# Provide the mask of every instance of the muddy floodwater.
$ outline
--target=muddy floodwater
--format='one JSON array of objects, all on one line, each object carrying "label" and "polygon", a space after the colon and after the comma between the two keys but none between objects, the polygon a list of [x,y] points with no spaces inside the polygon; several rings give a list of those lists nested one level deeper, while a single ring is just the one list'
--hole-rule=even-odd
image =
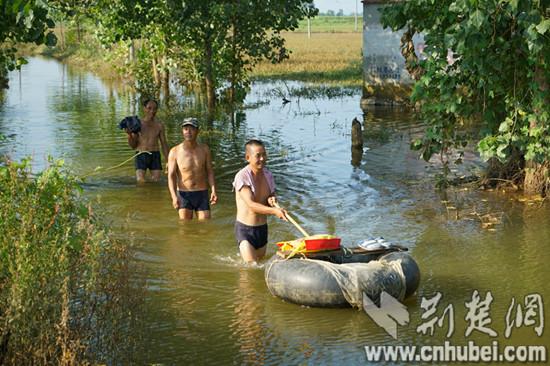
[{"label": "muddy floodwater", "polygon": [[[132,161],[109,171],[133,155],[123,132],[116,128],[119,120],[135,111],[134,98],[109,86],[96,77],[51,60],[35,58],[18,73],[10,73],[10,88],[0,96],[0,133],[6,137],[0,144],[0,153],[15,159],[32,156],[35,171],[47,165],[47,155],[63,159],[77,174],[86,175],[101,167],[85,180],[84,192],[108,221],[117,236],[134,241],[139,248],[137,259],[145,270],[147,311],[142,314],[147,330],[140,362],[172,365],[199,364],[346,364],[368,364],[364,346],[389,345],[443,345],[446,340],[456,345],[475,344],[493,346],[495,339],[500,348],[509,345],[550,345],[550,335],[543,322],[550,298],[550,206],[547,202],[529,201],[508,192],[484,192],[458,188],[443,193],[435,190],[433,177],[438,171],[437,163],[424,163],[409,148],[410,138],[420,134],[424,125],[408,111],[392,109],[360,110],[360,91],[344,93],[339,96],[287,96],[291,103],[283,104],[280,96],[303,84],[274,82],[254,84],[242,110],[204,124],[201,138],[211,146],[220,202],[212,208],[212,221],[181,223],[172,207],[166,181],[136,186]],[[363,311],[351,309],[315,309],[286,303],[270,294],[265,284],[263,266],[251,267],[241,264],[233,234],[235,206],[231,185],[233,176],[244,165],[243,142],[253,137],[265,140],[269,157],[268,165],[276,180],[280,201],[309,232],[339,235],[347,246],[370,237],[379,237],[407,247],[421,269],[422,279],[417,294],[405,302],[410,323],[398,326],[395,340]],[[270,218],[268,256],[275,254],[275,242],[300,235],[289,223]],[[162,105],[158,116],[165,121],[170,146],[181,142],[177,120],[187,112],[175,113]],[[356,117],[363,123],[365,145],[361,152],[351,155],[351,120]],[[468,174],[482,166],[475,154],[467,154],[461,174]],[[442,295],[429,314],[421,301]],[[475,317],[468,310],[477,304]]]}]

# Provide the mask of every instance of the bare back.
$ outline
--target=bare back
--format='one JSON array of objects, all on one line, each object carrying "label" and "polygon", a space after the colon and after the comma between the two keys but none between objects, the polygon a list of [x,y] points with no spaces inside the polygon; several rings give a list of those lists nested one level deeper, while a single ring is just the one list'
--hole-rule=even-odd
[{"label": "bare back", "polygon": [[208,189],[208,164],[209,150],[206,144],[198,144],[192,148],[185,147],[183,143],[181,143],[173,148],[170,154],[170,160],[175,158],[177,175],[177,189],[183,191],[198,191]]}]

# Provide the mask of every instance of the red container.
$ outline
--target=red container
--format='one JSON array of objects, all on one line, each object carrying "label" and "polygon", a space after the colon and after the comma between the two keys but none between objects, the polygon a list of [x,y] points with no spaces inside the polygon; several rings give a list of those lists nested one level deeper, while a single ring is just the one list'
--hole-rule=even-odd
[{"label": "red container", "polygon": [[312,239],[305,239],[306,249],[308,251],[329,250],[340,249],[341,238],[314,238]]}]

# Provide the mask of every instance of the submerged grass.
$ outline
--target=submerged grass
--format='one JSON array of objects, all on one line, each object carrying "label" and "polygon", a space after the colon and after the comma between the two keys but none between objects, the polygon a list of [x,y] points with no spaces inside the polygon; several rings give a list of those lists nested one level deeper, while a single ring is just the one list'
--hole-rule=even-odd
[{"label": "submerged grass", "polygon": [[359,87],[362,83],[362,33],[323,33],[313,34],[309,39],[305,33],[288,32],[283,34],[289,48],[292,52],[289,59],[279,64],[272,64],[268,62],[263,62],[257,65],[253,72],[253,77],[260,79],[272,79],[295,80],[319,83],[325,83]]},{"label": "submerged grass", "polygon": [[62,364],[130,363],[137,347],[139,321],[137,315],[143,296],[143,286],[130,280],[130,274],[135,271],[131,247],[128,242],[116,240],[82,199],[80,186],[76,178],[67,172],[59,162],[50,162],[51,166],[36,176],[31,173],[29,160],[20,163],[5,161],[0,164],[0,264],[0,364],[31,364],[35,365]]}]

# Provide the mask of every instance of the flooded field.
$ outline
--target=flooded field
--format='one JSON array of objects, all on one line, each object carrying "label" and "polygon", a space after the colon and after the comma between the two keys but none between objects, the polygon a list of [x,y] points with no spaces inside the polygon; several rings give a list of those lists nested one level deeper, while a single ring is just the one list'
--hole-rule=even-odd
[{"label": "flooded field", "polygon": [[[134,241],[139,248],[138,259],[145,267],[148,311],[142,315],[148,328],[140,358],[143,363],[176,364],[366,364],[365,345],[442,345],[446,339],[461,345],[473,340],[479,345],[491,345],[494,339],[505,345],[549,345],[548,331],[539,337],[533,324],[513,327],[507,312],[530,295],[550,296],[550,260],[550,209],[546,202],[524,202],[507,193],[453,189],[444,194],[435,190],[433,176],[437,171],[437,164],[426,164],[409,150],[410,138],[422,132],[423,124],[407,111],[391,109],[360,110],[360,92],[350,91],[333,96],[290,96],[290,103],[283,104],[278,92],[303,86],[297,83],[255,83],[241,111],[210,122],[202,135],[212,150],[220,203],[213,207],[211,222],[180,223],[172,206],[166,183],[135,185],[133,162],[105,171],[133,156],[124,133],[117,129],[118,122],[135,109],[131,96],[121,94],[90,74],[76,72],[54,61],[35,58],[20,73],[11,73],[10,88],[0,98],[0,133],[7,137],[0,144],[0,153],[17,160],[31,155],[36,171],[47,165],[47,155],[62,159],[79,175],[91,174],[98,166],[104,167],[86,179],[85,194],[110,223],[116,235]],[[268,167],[274,173],[280,202],[312,233],[338,234],[347,246],[369,237],[381,237],[407,247],[420,266],[422,278],[418,293],[405,303],[411,319],[408,325],[399,326],[396,341],[361,311],[350,309],[313,309],[286,303],[267,292],[262,267],[248,267],[241,263],[233,234],[235,206],[231,183],[236,172],[245,165],[243,144],[252,137],[265,140],[269,157]],[[487,313],[492,321],[468,335],[467,306],[477,289],[483,302],[489,293],[493,298]],[[352,156],[350,132],[353,117],[363,121],[365,146],[361,154]],[[159,116],[165,122],[171,147],[181,141],[177,116],[161,106]],[[299,235],[290,224],[270,218],[270,243]],[[442,296],[434,315],[423,319],[422,298],[433,298],[439,292]],[[443,320],[432,333],[422,334],[417,328],[437,316]],[[477,169],[481,164],[473,154],[467,156],[465,171]],[[484,216],[497,218],[493,225],[484,225]],[[268,255],[274,255],[276,245],[269,244]],[[493,328],[495,337],[481,330]],[[453,310],[452,316],[444,311],[450,306]],[[504,335],[508,324],[512,334]],[[455,332],[447,337],[451,325]]]}]

